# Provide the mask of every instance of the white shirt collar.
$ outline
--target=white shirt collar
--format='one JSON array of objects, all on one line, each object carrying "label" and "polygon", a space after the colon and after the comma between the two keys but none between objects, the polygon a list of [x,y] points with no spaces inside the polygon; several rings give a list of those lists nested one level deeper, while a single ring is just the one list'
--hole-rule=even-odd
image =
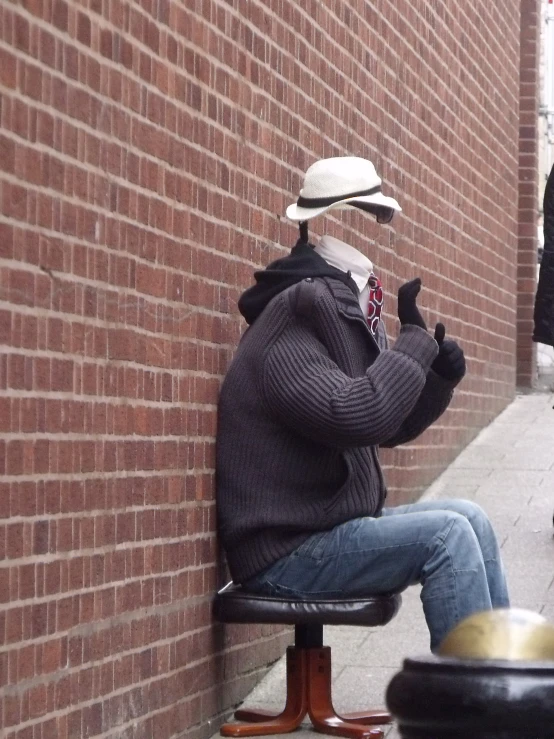
[{"label": "white shirt collar", "polygon": [[352,246],[329,235],[324,235],[315,247],[315,251],[329,264],[344,272],[350,272],[360,292],[364,289],[373,270],[373,264],[366,256]]}]

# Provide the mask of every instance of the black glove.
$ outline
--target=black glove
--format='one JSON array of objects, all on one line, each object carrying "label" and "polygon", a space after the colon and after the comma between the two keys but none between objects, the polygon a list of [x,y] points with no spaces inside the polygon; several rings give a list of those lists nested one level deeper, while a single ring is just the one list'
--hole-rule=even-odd
[{"label": "black glove", "polygon": [[415,325],[427,330],[427,327],[416,305],[416,299],[421,287],[421,278],[416,278],[400,286],[398,293],[398,316],[402,326],[409,324]]},{"label": "black glove", "polygon": [[445,334],[445,326],[441,323],[437,323],[435,329],[435,333],[434,337],[439,345],[439,353],[431,366],[432,370],[445,379],[451,381],[459,380],[465,375],[466,369],[466,364],[463,351],[456,341],[452,340],[444,340]]}]

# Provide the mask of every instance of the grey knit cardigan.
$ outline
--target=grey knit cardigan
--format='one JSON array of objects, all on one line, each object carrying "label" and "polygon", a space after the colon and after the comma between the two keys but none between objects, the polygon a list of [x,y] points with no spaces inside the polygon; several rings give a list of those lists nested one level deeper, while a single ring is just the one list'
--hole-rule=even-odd
[{"label": "grey knit cardigan", "polygon": [[419,326],[403,326],[393,347],[388,349],[382,322],[376,340],[371,334],[352,289],[339,280],[327,277],[303,280],[275,296],[243,337],[222,385],[219,403],[217,445],[217,505],[219,533],[234,582],[243,583],[298,547],[308,536],[357,517],[378,516],[387,494],[378,456],[378,446],[394,446],[414,439],[444,412],[450,401],[455,383],[447,382],[429,369],[439,350],[434,338]]}]

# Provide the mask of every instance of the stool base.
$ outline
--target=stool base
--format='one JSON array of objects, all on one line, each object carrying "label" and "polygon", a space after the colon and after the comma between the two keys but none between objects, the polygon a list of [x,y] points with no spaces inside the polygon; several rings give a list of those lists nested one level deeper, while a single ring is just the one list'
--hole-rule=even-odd
[{"label": "stool base", "polygon": [[222,726],[220,731],[223,736],[244,737],[291,732],[299,726],[307,714],[315,730],[321,733],[347,737],[351,739],[383,739],[384,731],[373,726],[392,722],[389,712],[379,710],[354,713],[342,716],[338,715],[333,708],[331,693],[331,651],[330,647],[302,648],[296,647],[287,647],[286,660],[286,704],[283,711],[276,715],[260,709],[239,709],[235,714],[235,718],[242,723],[229,723]]}]

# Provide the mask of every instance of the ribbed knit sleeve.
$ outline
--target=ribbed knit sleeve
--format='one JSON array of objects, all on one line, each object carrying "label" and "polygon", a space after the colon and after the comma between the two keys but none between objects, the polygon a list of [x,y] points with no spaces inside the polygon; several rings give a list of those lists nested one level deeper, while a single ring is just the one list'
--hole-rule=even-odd
[{"label": "ribbed knit sleeve", "polygon": [[381,445],[385,447],[394,447],[411,441],[416,438],[444,413],[452,399],[454,388],[458,383],[445,380],[431,370],[428,374],[425,385],[413,409],[394,435]]},{"label": "ribbed knit sleeve", "polygon": [[333,360],[328,351],[306,323],[295,322],[274,342],[265,359],[263,378],[263,395],[270,409],[285,424],[313,440],[335,448],[347,448],[381,444],[393,437],[414,407],[425,385],[427,373],[438,351],[436,342],[426,331],[414,326],[403,327],[393,348],[382,351],[362,376],[352,378],[344,373]]}]

